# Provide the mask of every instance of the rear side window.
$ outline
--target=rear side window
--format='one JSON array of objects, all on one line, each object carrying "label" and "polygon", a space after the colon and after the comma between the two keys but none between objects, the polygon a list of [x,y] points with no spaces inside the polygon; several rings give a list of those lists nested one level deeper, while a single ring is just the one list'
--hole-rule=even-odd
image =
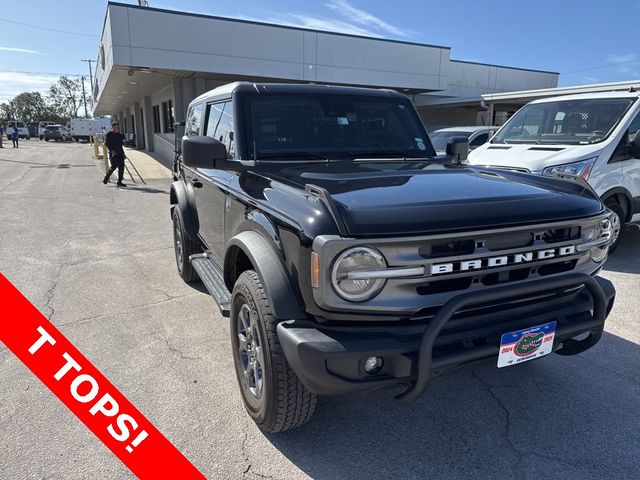
[{"label": "rear side window", "polygon": [[233,107],[231,102],[226,102],[215,133],[215,138],[225,145],[230,159],[234,158],[235,149],[234,146],[235,145],[233,133]]},{"label": "rear side window", "polygon": [[229,159],[233,159],[235,152],[235,146],[233,130],[233,106],[231,101],[220,103],[210,105],[208,111],[208,116],[206,128],[206,135],[215,138],[226,146]]},{"label": "rear side window", "polygon": [[208,107],[208,111],[206,127],[205,135],[207,136],[214,137],[216,129],[224,108],[223,102],[218,104],[213,104]]},{"label": "rear side window", "polygon": [[187,113],[187,118],[185,128],[185,135],[190,136],[198,136],[200,133],[200,128],[202,117],[203,108],[204,104],[197,104],[190,107]]}]

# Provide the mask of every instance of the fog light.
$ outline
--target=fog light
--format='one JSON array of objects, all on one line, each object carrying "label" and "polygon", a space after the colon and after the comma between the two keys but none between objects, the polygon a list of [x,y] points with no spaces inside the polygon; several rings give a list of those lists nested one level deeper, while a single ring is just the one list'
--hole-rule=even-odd
[{"label": "fog light", "polygon": [[384,364],[383,357],[369,357],[366,361],[364,366],[365,372],[369,375],[374,375],[380,372]]}]

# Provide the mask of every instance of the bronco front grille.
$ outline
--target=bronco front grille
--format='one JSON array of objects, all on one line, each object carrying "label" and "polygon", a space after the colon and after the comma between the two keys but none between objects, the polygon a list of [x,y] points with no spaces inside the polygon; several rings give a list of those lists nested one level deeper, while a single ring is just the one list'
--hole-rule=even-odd
[{"label": "bronco front grille", "polygon": [[322,270],[329,271],[333,259],[347,248],[362,245],[376,248],[385,258],[389,269],[410,269],[421,273],[400,278],[389,278],[378,295],[364,303],[356,304],[339,299],[328,282],[321,282],[321,287],[314,291],[314,298],[323,309],[403,315],[414,315],[425,308],[438,307],[458,294],[491,288],[498,285],[522,282],[574,272],[593,274],[599,267],[583,244],[590,241],[593,229],[604,217],[599,215],[584,219],[508,228],[419,236],[373,239],[347,239],[331,236],[319,236],[314,241],[314,251],[320,252]]}]

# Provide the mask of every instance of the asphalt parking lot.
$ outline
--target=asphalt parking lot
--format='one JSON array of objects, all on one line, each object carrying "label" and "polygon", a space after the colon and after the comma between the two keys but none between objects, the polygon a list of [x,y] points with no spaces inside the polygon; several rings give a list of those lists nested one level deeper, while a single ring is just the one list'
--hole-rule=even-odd
[{"label": "asphalt parking lot", "polygon": [[[19,149],[0,149],[0,271],[84,353],[207,478],[339,479],[442,478],[541,479],[637,478],[640,467],[640,320],[640,230],[629,230],[619,250],[609,259],[603,275],[614,282],[618,296],[601,342],[593,349],[574,357],[551,356],[513,368],[497,369],[491,363],[438,378],[423,397],[407,407],[393,403],[394,391],[320,399],[314,420],[297,430],[276,435],[263,435],[244,412],[231,363],[228,325],[200,284],[185,285],[176,273],[168,208],[169,178],[149,180],[146,185],[120,189],[102,184],[100,166],[86,144],[52,143],[22,141]],[[5,348],[0,344],[0,478],[104,479],[133,477],[115,456]]]}]

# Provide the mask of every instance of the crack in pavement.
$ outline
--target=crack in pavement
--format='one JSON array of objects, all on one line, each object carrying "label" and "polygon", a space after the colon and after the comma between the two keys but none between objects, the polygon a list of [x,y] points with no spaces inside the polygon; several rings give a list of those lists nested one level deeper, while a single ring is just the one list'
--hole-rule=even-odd
[{"label": "crack in pavement", "polygon": [[31,170],[27,169],[20,177],[10,182],[6,185],[4,187],[0,188],[0,194],[4,194],[5,190],[6,190],[11,186],[16,183],[24,179],[26,176]]},{"label": "crack in pavement", "polygon": [[255,478],[259,478],[272,480],[276,478],[271,475],[266,475],[252,470],[253,466],[248,454],[246,450],[246,443],[248,438],[248,434],[249,433],[245,432],[244,437],[242,441],[241,448],[241,454],[244,461],[247,465],[246,469],[243,472],[243,478],[247,478],[251,475]]},{"label": "crack in pavement", "polygon": [[60,278],[63,266],[58,266],[54,274],[52,282],[53,282],[52,286],[47,290],[46,294],[47,300],[46,298],[45,308],[49,310],[49,314],[47,315],[47,319],[51,322],[53,317],[55,313],[55,310],[51,304],[55,293],[55,290],[60,282]]},{"label": "crack in pavement", "polygon": [[171,296],[163,290],[157,287],[152,286],[151,281],[147,276],[142,267],[142,266],[136,257],[132,254],[132,261],[136,266],[138,270],[144,279],[146,283],[147,288],[163,295],[167,298],[171,298]]},{"label": "crack in pavement", "polygon": [[[583,470],[588,469],[595,471],[610,471],[612,467],[587,462],[575,463],[562,458],[551,455],[547,455],[537,452],[529,452],[515,445],[511,437],[512,421],[510,411],[504,403],[498,396],[495,391],[496,386],[490,384],[480,377],[476,370],[470,371],[474,377],[487,388],[487,391],[496,402],[505,415],[505,428],[504,437],[509,447],[517,454],[520,465],[522,462],[522,458],[526,456],[541,458]],[[524,478],[524,472],[516,472],[520,474],[520,478]]]},{"label": "crack in pavement", "polygon": [[128,315],[128,314],[137,312],[144,309],[173,301],[199,295],[201,294],[199,293],[192,293],[178,296],[174,296],[169,298],[136,306],[130,309],[122,311],[105,313],[88,317],[84,317],[74,321],[57,325],[57,327],[64,327],[80,325],[102,318],[113,316]]},{"label": "crack in pavement", "polygon": [[[508,409],[494,391],[492,386],[479,376],[476,370],[472,370],[472,375],[487,388],[487,391],[496,402],[505,415],[505,428],[503,436],[509,448],[514,452],[515,452],[518,458],[518,464],[522,464],[523,456],[528,454],[526,452],[522,452],[511,440],[511,415]],[[518,473],[520,478],[524,478],[524,474],[519,468],[513,473]]]},{"label": "crack in pavement", "polygon": [[199,360],[203,359],[201,358],[203,357],[193,357],[186,355],[185,355],[183,351],[175,347],[174,347],[170,344],[168,339],[164,339],[164,342],[169,350],[173,353],[178,353],[182,359]]}]

